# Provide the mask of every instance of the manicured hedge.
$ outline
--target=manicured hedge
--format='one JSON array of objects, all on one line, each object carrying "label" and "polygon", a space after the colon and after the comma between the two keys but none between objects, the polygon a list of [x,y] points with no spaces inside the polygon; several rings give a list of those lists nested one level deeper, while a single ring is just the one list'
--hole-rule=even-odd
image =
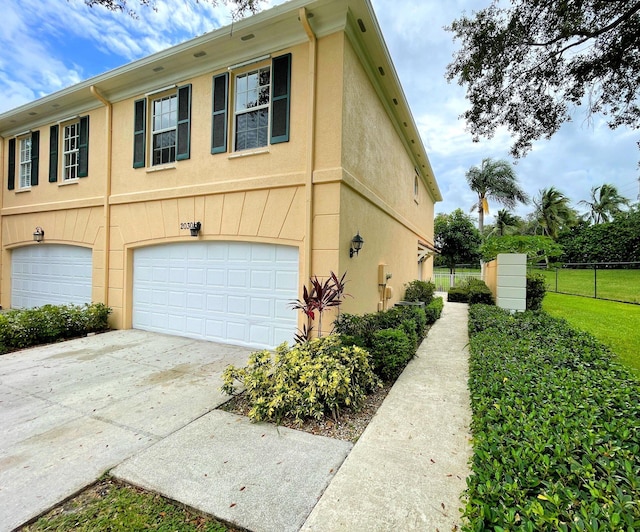
[{"label": "manicured hedge", "polygon": [[470,308],[470,387],[473,415],[472,426],[474,450],[471,475],[468,479],[465,531],[492,530],[601,530],[630,531],[640,529],[640,382],[615,362],[611,353],[591,336],[571,329],[565,321],[556,319],[543,312],[526,312],[513,315],[492,306],[475,305]]},{"label": "manicured hedge", "polygon": [[494,304],[494,299],[490,289],[482,280],[472,278],[465,282],[460,286],[449,289],[447,301],[452,302],[460,302],[474,304]]},{"label": "manicured hedge", "polygon": [[0,354],[15,350],[85,335],[92,332],[102,332],[108,328],[108,319],[111,309],[102,303],[94,303],[81,306],[73,305],[47,305],[37,308],[22,310],[10,310],[0,315]]}]

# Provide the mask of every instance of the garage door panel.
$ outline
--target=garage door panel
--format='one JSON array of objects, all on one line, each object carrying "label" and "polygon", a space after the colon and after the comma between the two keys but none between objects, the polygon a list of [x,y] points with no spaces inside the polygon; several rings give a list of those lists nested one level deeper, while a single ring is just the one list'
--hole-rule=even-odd
[{"label": "garage door panel", "polygon": [[[190,242],[143,248],[134,252],[134,287],[133,326],[186,336],[261,348],[273,348],[284,340],[292,341],[297,325],[297,315],[290,307],[289,302],[297,298],[298,274],[298,248],[274,245],[231,242]],[[161,328],[153,329],[144,315],[149,313],[174,314],[181,312],[186,318],[182,321],[173,318],[163,331]],[[143,271],[150,262],[155,269],[164,269],[167,273],[167,283],[154,280],[163,277],[154,274],[150,281]],[[155,297],[150,303],[144,291],[149,289],[169,293],[169,301],[165,303]],[[285,262],[277,261],[281,256]]]},{"label": "garage door panel", "polygon": [[59,305],[64,304],[80,304],[91,303],[92,287],[92,249],[83,247],[55,244],[40,244],[12,250],[11,269],[12,308],[31,308],[49,304]]}]

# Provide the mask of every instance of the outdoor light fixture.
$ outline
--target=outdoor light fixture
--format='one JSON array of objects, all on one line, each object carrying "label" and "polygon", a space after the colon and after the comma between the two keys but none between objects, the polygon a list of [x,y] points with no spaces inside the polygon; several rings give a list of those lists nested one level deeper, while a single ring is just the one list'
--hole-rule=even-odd
[{"label": "outdoor light fixture", "polygon": [[193,238],[198,236],[201,229],[201,222],[197,221],[199,222],[194,222],[190,227],[190,234]]},{"label": "outdoor light fixture", "polygon": [[360,236],[359,231],[358,231],[356,235],[352,238],[350,248],[350,258],[353,258],[354,254],[358,255],[359,251],[361,250],[364,243],[364,239]]},{"label": "outdoor light fixture", "polygon": [[44,231],[40,226],[37,226],[33,234],[33,239],[34,241],[39,243],[43,241],[45,232]]}]

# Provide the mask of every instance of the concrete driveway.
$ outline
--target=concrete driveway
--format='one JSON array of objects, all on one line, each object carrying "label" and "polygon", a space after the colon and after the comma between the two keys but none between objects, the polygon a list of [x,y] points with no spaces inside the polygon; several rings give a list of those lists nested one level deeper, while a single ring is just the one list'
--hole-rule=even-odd
[{"label": "concrete driveway", "polygon": [[90,484],[106,471],[143,449],[161,440],[217,407],[228,398],[219,392],[222,371],[228,364],[245,365],[250,349],[134,330],[112,332],[0,356],[0,531],[9,531],[31,519]]}]

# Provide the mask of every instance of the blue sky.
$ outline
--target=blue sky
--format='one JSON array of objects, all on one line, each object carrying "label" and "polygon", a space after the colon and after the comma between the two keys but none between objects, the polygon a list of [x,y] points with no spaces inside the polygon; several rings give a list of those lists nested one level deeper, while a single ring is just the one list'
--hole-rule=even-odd
[{"label": "blue sky", "polygon": [[[112,13],[100,7],[88,8],[82,0],[3,0],[3,23],[0,27],[0,113],[221,26],[232,23],[231,13],[223,6],[213,7],[202,0],[156,0],[157,11],[137,6],[138,19],[134,19],[123,13]],[[510,139],[506,131],[498,131],[493,139],[474,144],[458,116],[467,108],[463,88],[446,82],[444,74],[456,46],[443,27],[462,14],[485,6],[490,0],[371,0],[392,58],[422,137],[444,199],[436,205],[436,212],[449,212],[459,207],[468,213],[475,197],[466,185],[465,172],[486,157],[509,159]],[[611,182],[631,201],[637,200],[640,151],[636,147],[637,132],[626,129],[610,130],[602,117],[593,117],[589,122],[579,109],[572,122],[566,125],[550,140],[536,142],[532,151],[514,166],[523,187],[531,197],[537,195],[540,189],[553,186],[565,193],[579,210],[578,201],[589,198],[591,187]],[[532,206],[519,206],[515,213],[523,215],[532,210]],[[265,0],[264,9],[283,0]],[[501,207],[490,203],[492,215]]]}]

